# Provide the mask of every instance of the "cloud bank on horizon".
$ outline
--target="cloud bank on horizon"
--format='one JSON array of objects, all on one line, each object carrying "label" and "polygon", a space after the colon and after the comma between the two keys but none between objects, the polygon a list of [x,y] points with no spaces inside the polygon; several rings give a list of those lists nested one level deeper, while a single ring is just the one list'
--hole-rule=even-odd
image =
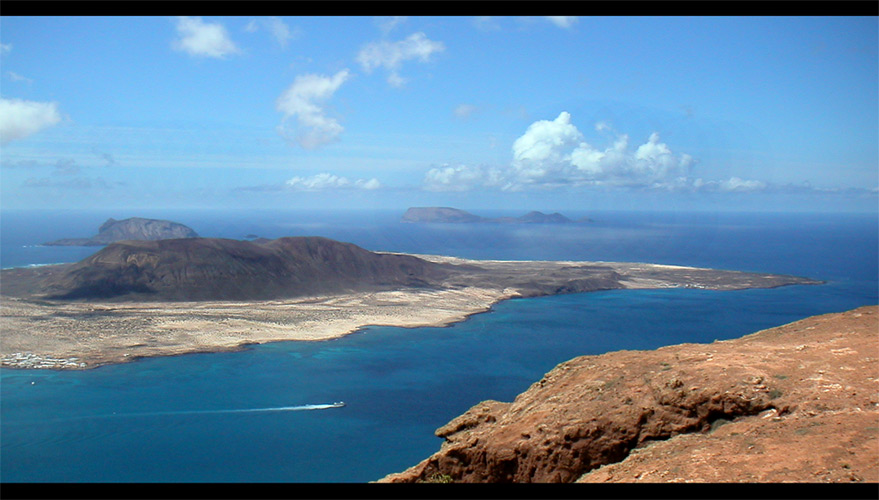
[{"label": "cloud bank on horizon", "polygon": [[[5,147],[1,170],[7,194],[18,188],[108,191],[132,184],[159,191],[166,183],[150,173],[173,168],[182,193],[212,177],[194,175],[197,166],[236,172],[225,192],[374,193],[406,204],[423,196],[513,196],[522,192],[552,202],[557,193],[636,192],[705,194],[812,193],[875,194],[877,154],[866,146],[875,134],[876,47],[877,27],[851,21],[865,38],[850,37],[852,48],[844,66],[828,57],[825,80],[811,84],[795,75],[815,68],[815,61],[789,59],[799,66],[788,75],[767,76],[765,69],[774,63],[764,51],[766,39],[746,40],[751,28],[722,19],[705,29],[724,43],[741,42],[737,82],[726,75],[731,65],[715,65],[717,48],[702,48],[682,34],[663,47],[613,48],[609,38],[675,32],[667,26],[680,20],[617,20],[555,16],[536,18],[481,17],[469,19],[382,17],[371,20],[262,17],[209,19],[184,15],[165,21],[164,48],[146,45],[163,33],[150,19],[82,19],[40,31],[26,28],[56,21],[37,18],[4,19],[0,51],[8,83],[0,97],[0,143]],[[86,57],[118,56],[130,44],[145,54],[146,82],[125,80],[141,60],[118,59],[81,74],[60,57],[34,64],[66,29],[81,24],[83,30],[117,29],[118,48],[77,38],[71,49]],[[703,117],[732,115],[742,108],[761,111],[763,119],[784,112],[784,125],[755,123],[786,138],[761,144],[735,144],[737,129],[726,127],[713,144],[702,144],[681,131]],[[239,120],[275,134],[253,133],[253,139],[216,133],[216,137],[162,125],[169,138],[125,142],[137,134],[138,109],[154,110],[155,123],[213,123]],[[605,103],[619,95],[687,112],[674,120],[640,121]],[[815,23],[825,41],[852,31],[846,21],[781,19],[779,29]],[[698,61],[701,83],[686,71],[694,66],[656,57],[672,48],[690,53],[680,59]],[[794,85],[816,99],[772,105]],[[761,93],[754,83],[785,90],[783,94]],[[127,39],[119,32],[149,35]],[[774,40],[789,50],[796,43]],[[600,96],[597,106],[583,95]]]}]

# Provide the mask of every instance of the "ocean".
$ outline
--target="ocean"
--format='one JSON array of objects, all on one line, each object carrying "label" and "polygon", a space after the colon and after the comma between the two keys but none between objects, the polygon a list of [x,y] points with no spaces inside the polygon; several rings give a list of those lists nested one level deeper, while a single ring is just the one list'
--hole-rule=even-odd
[{"label": "ocean", "polygon": [[[53,239],[91,236],[106,219],[136,216],[170,219],[189,225],[203,236],[232,238],[316,235],[351,242],[370,250],[436,254],[483,259],[635,261],[806,276],[828,282],[824,285],[724,292],[688,289],[598,292],[506,301],[451,327],[411,329],[373,326],[334,341],[282,342],[253,346],[241,352],[160,357],[84,371],[0,370],[0,482],[367,482],[410,467],[439,449],[441,442],[432,432],[483,399],[510,401],[559,363],[573,357],[624,349],[653,349],[664,345],[729,339],[815,315],[879,303],[879,222],[876,214],[643,213],[628,212],[565,213],[573,218],[588,214],[594,223],[571,225],[418,225],[398,223],[401,212],[154,211],[127,214],[96,211],[3,211],[0,215],[0,268],[77,261],[99,249],[40,246]],[[484,216],[522,215],[510,212],[477,211]],[[326,406],[344,400],[345,407]]]}]

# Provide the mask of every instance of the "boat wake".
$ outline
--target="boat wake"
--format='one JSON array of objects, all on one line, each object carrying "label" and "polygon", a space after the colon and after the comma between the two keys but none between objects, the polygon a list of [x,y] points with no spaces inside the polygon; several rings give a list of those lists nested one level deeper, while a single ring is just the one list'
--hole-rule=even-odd
[{"label": "boat wake", "polygon": [[190,410],[168,411],[125,413],[117,413],[81,416],[62,418],[48,419],[45,421],[61,421],[114,418],[189,415],[225,414],[248,413],[287,412],[300,411],[322,410],[336,408],[340,408],[347,405],[343,402],[336,402],[329,404],[313,404],[294,406],[271,407],[259,408],[229,409],[207,410]]},{"label": "boat wake", "polygon": [[233,409],[205,410],[194,410],[172,411],[158,412],[113,414],[114,417],[137,416],[183,415],[200,414],[222,414],[245,413],[279,412],[300,411],[321,410],[335,408],[339,408],[345,406],[345,402],[337,402],[330,404],[313,404],[294,406],[271,407],[259,408]]}]

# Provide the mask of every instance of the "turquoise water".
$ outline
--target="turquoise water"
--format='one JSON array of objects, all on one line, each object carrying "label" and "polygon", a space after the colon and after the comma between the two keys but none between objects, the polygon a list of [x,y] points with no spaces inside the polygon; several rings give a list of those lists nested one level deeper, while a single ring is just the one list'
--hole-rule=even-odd
[{"label": "turquoise water", "polygon": [[[482,399],[511,400],[558,363],[579,355],[623,349],[649,349],[682,342],[706,342],[732,338],[813,315],[877,303],[877,226],[875,217],[754,216],[607,214],[597,226],[575,228],[469,227],[399,225],[387,214],[353,217],[333,213],[307,226],[262,217],[251,226],[212,214],[189,214],[195,221],[180,220],[206,236],[316,234],[351,241],[374,250],[417,251],[486,258],[560,258],[599,260],[636,260],[797,274],[829,281],[826,285],[726,292],[695,290],[614,291],[506,301],[490,311],[447,328],[370,327],[341,339],[309,343],[285,342],[254,346],[243,352],[186,355],[153,359],[83,371],[0,370],[0,481],[12,482],[364,482],[405,469],[436,451],[442,442],[432,432]],[[39,253],[47,248],[26,246],[52,238],[12,231],[42,214],[3,214],[3,266],[40,263],[39,258],[63,259],[82,249],[52,249],[52,256]],[[86,236],[110,214],[74,214],[54,219],[67,227],[45,232],[67,237],[76,220],[82,221]],[[287,408],[344,401],[345,407],[307,410]]]}]

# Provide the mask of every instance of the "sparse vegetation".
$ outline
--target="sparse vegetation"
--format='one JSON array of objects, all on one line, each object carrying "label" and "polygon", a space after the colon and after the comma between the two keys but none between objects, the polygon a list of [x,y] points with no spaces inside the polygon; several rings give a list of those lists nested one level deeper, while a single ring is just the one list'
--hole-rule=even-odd
[{"label": "sparse vegetation", "polygon": [[422,482],[429,483],[452,483],[453,481],[452,477],[447,474],[442,474],[437,472],[429,476],[426,480]]}]

